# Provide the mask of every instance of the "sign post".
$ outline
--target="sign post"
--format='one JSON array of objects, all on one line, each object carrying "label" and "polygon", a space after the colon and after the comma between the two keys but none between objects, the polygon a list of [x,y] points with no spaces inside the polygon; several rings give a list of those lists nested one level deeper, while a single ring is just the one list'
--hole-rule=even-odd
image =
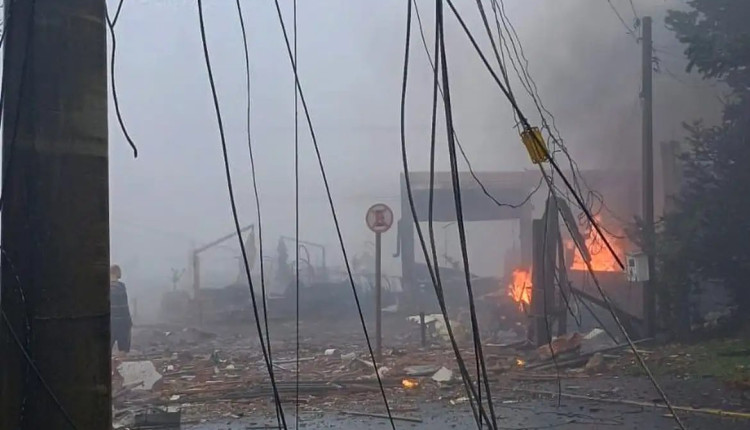
[{"label": "sign post", "polygon": [[376,357],[379,362],[382,357],[382,275],[381,267],[382,263],[381,258],[382,254],[381,249],[381,234],[389,230],[393,222],[393,214],[390,208],[384,204],[375,204],[368,209],[366,216],[366,224],[375,234],[375,304],[376,330]]}]

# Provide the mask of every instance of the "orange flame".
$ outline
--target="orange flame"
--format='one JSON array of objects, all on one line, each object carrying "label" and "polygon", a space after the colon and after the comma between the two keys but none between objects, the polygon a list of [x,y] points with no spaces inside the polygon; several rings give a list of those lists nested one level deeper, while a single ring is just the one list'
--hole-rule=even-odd
[{"label": "orange flame", "polygon": [[[590,263],[593,270],[599,272],[620,272],[621,270],[616,260],[594,228],[590,228],[585,240],[585,245],[588,250],[591,257]],[[566,246],[570,249],[575,249],[574,257],[570,269],[578,271],[589,271],[586,263],[572,240],[568,240]],[[607,238],[610,244],[618,255],[624,255],[620,246],[613,238]],[[600,217],[595,217],[596,223],[601,224]]]},{"label": "orange flame", "polygon": [[402,382],[402,386],[407,389],[411,389],[415,388],[419,385],[418,381],[410,379],[403,379]]},{"label": "orange flame", "polygon": [[522,311],[526,305],[527,306],[531,304],[532,282],[531,272],[524,269],[515,269],[512,274],[512,280],[508,287],[508,294],[515,302],[519,303],[519,307]]}]

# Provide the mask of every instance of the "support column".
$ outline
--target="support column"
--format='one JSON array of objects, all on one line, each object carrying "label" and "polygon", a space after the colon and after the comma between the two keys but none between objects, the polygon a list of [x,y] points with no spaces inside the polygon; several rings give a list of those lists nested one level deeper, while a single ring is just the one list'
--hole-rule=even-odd
[{"label": "support column", "polygon": [[[105,4],[102,0],[17,0],[6,3],[6,34],[4,60],[5,109],[3,113],[2,276],[0,332],[0,430],[71,429],[70,419],[78,429],[111,430],[111,409],[109,271],[108,131],[107,120],[107,60]],[[44,380],[44,384],[21,350],[25,350]]]}]

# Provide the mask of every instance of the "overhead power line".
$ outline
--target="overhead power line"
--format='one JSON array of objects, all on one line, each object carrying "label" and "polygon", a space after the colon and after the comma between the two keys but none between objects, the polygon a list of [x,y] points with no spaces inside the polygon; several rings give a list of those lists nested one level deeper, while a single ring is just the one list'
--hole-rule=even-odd
[{"label": "overhead power line", "polygon": [[[257,226],[259,250],[260,270],[261,294],[263,315],[266,339],[268,339],[268,360],[273,368],[273,357],[270,339],[270,334],[267,305],[267,295],[265,281],[265,264],[263,243],[262,220],[260,202],[252,141],[251,124],[251,86],[250,63],[248,40],[246,28],[240,0],[236,0],[236,4],[242,37],[244,58],[245,62],[246,106],[246,132],[248,149],[255,202],[257,219]],[[280,407],[280,404],[275,402],[277,423],[280,428],[282,427],[281,416],[283,412]]]},{"label": "overhead power line", "polygon": [[[526,197],[519,202],[515,203],[507,203],[499,201],[495,196],[491,194],[486,186],[475,172],[471,162],[466,153],[459,139],[457,131],[454,129],[453,134],[458,148],[467,166],[470,175],[477,184],[484,195],[499,207],[517,208],[526,204],[540,189],[544,179],[540,177],[538,183],[529,193]],[[435,63],[429,49],[426,39],[420,12],[416,0],[410,0],[412,1],[419,29],[420,37],[426,56],[433,71],[437,70]],[[445,100],[441,86],[436,86],[443,102]]]},{"label": "overhead power line", "polygon": [[[461,195],[461,187],[459,177],[455,142],[453,132],[453,121],[446,51],[445,47],[443,17],[443,0],[437,0],[437,11],[441,24],[438,29],[441,59],[440,64],[444,98],[445,98],[445,116],[450,163],[457,223],[465,280],[469,303],[469,307],[475,352],[478,368],[477,373],[481,371],[482,381],[478,380],[479,387],[484,381],[488,407],[494,428],[497,428],[497,420],[492,399],[492,394],[483,351],[471,279],[471,273],[469,261]],[[481,393],[478,399],[481,403]]]},{"label": "overhead power line", "polygon": [[111,20],[107,8],[107,2],[105,1],[105,13],[108,27],[110,32],[112,48],[111,47],[110,66],[110,81],[114,106],[118,122],[121,130],[132,150],[134,158],[137,158],[138,154],[138,150],[126,127],[121,111],[118,96],[115,74],[115,61],[117,44],[115,30],[115,26],[123,7],[124,0],[120,0],[115,15]]},{"label": "overhead power line", "polygon": [[[518,115],[525,130],[532,130],[528,120],[520,109],[516,101],[504,86],[490,65],[464,21],[454,6],[451,0],[446,0],[480,58],[491,75]],[[624,265],[621,259],[613,249],[609,241],[604,235],[600,227],[570,182],[565,176],[553,158],[547,152],[546,157],[556,173],[561,178],[590,223],[604,243],[622,270],[624,270]],[[685,428],[678,416],[676,415],[666,394],[661,388],[643,359],[638,352],[626,331],[620,322],[611,304],[599,286],[600,293],[608,306],[610,312],[628,341],[632,351],[639,357],[638,361],[661,397],[672,413],[675,421],[681,429]],[[555,189],[548,175],[540,164],[540,170],[547,180],[550,189]],[[587,262],[588,269],[594,279],[596,276],[590,262]],[[540,148],[546,148],[543,142],[537,142]],[[535,140],[537,135],[532,133]],[[576,244],[580,247],[584,245]],[[569,230],[573,227],[568,226]]]},{"label": "overhead power line", "polygon": [[[296,83],[293,81],[294,91],[294,163],[295,197],[295,297],[296,301],[295,312],[295,377],[296,381],[295,388],[295,429],[299,429],[299,406],[300,384],[300,277],[300,268],[299,264],[300,258],[300,186],[299,163],[299,119],[298,98],[299,92]],[[295,75],[297,74],[298,66],[298,14],[297,16],[298,5],[297,0],[293,0],[293,60],[295,67]]]},{"label": "overhead power line", "polygon": [[299,79],[297,67],[286,27],[278,0],[274,0],[279,21],[284,38],[289,60],[293,69],[295,84],[308,127],[323,181],[326,194],[344,261],[348,278],[352,291],[368,349],[378,383],[391,426],[395,430],[395,425],[380,374],[378,366],[367,329],[357,290],[355,285],[352,271],[342,234],[328,179],[309,110]]},{"label": "overhead power line", "polygon": [[[432,235],[433,262],[431,260],[417,214],[412,190],[406,145],[406,102],[411,40],[412,6],[416,7],[416,2],[411,1],[407,3],[406,36],[404,51],[404,62],[401,94],[400,117],[400,130],[402,158],[405,180],[405,184],[411,215],[431,280],[433,285],[449,338],[456,359],[462,379],[477,426],[481,429],[484,421],[491,429],[493,424],[480,401],[457,343],[446,304],[438,266],[434,242],[434,231]],[[438,69],[433,64],[433,119],[436,106],[436,91],[438,87]],[[436,33],[435,49],[436,53],[436,63],[439,62],[439,47]],[[436,14],[436,28],[442,24]],[[435,177],[432,172],[431,178]],[[435,145],[433,140],[431,146]]]},{"label": "overhead power line", "polygon": [[278,408],[281,412],[281,420],[283,428],[287,428],[286,422],[272,366],[266,346],[266,341],[270,344],[270,339],[265,339],[261,325],[259,313],[248,260],[247,251],[241,233],[241,228],[235,199],[223,122],[215,82],[211,65],[204,20],[202,0],[198,0],[198,11],[200,31],[205,63],[213,101],[219,133],[227,186],[230,199],[231,210],[240,248],[250,292],[257,333],[272,387],[273,391],[273,396]]}]

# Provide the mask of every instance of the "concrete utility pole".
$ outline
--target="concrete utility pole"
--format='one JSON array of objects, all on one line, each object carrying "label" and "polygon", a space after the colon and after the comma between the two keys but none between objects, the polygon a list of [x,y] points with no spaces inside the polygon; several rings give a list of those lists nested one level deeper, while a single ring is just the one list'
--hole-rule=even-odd
[{"label": "concrete utility pole", "polygon": [[[111,430],[111,408],[109,270],[108,131],[107,119],[107,59],[105,4],[102,0],[17,0],[5,3],[6,34],[4,60],[5,109],[3,113],[2,314],[0,321],[0,430],[66,429]],[[29,361],[21,348],[27,350]]]},{"label": "concrete utility pole", "polygon": [[643,200],[642,204],[643,218],[645,227],[644,236],[644,250],[648,257],[648,266],[650,273],[649,280],[644,282],[643,289],[644,319],[646,326],[646,337],[653,337],[656,330],[656,302],[654,286],[654,268],[655,264],[654,251],[654,206],[653,127],[653,97],[652,80],[653,76],[652,59],[653,44],[652,37],[652,17],[644,17],[642,23],[643,27],[642,52],[642,96],[643,100],[642,139],[642,185],[643,189],[642,196]]}]

